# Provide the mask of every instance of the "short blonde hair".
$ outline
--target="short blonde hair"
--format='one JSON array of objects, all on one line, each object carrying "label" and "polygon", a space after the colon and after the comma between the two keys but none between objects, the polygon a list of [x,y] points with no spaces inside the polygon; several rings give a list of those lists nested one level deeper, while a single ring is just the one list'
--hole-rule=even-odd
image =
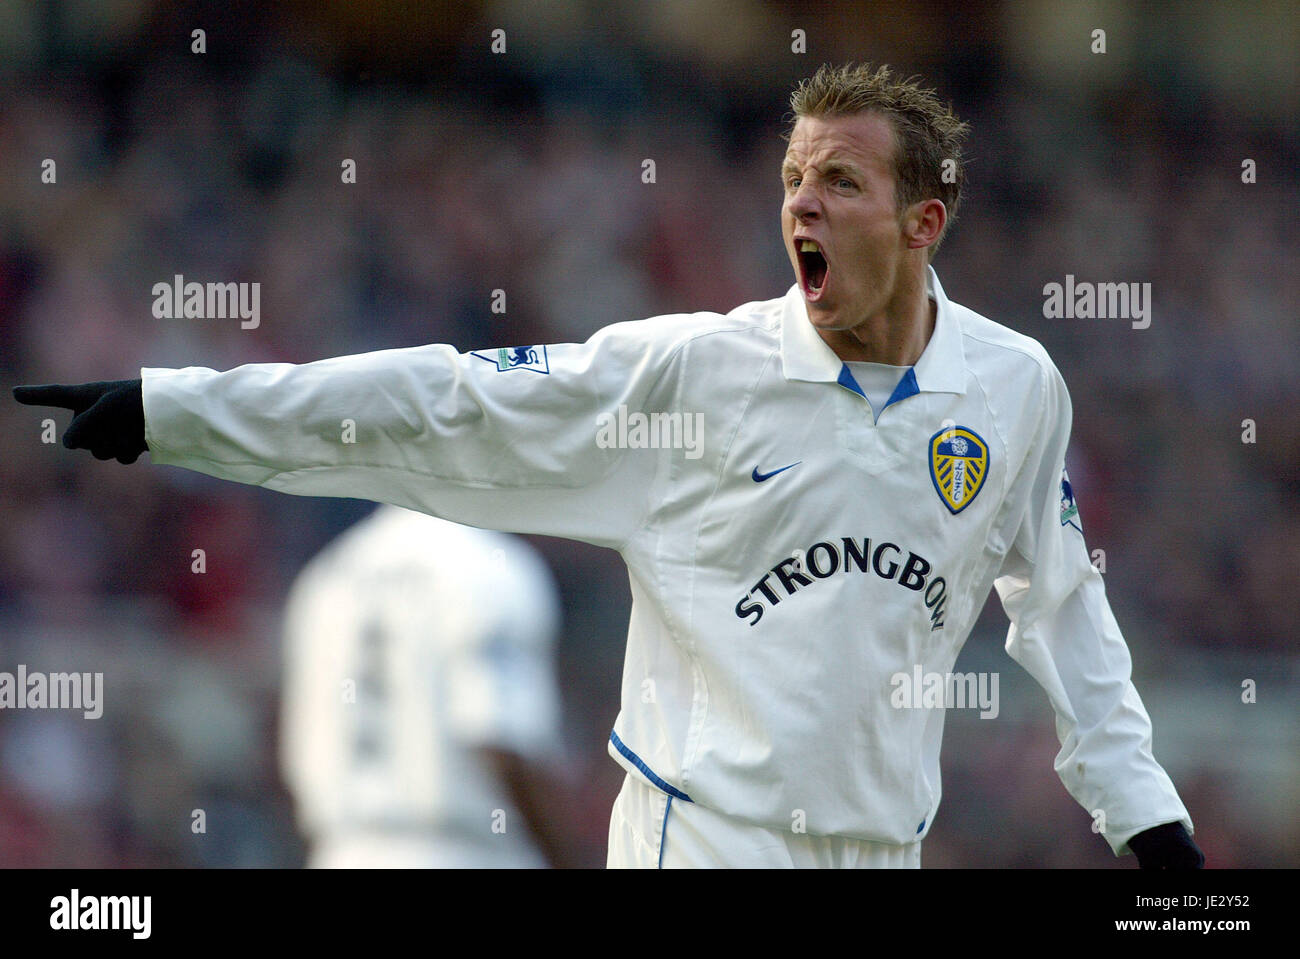
[{"label": "short blonde hair", "polygon": [[[802,117],[832,117],[868,112],[878,113],[890,122],[896,141],[895,163],[896,201],[900,215],[912,204],[933,198],[943,201],[947,214],[944,232],[929,249],[932,256],[956,218],[966,180],[962,143],[969,130],[937,96],[933,90],[920,86],[921,78],[897,79],[884,64],[874,71],[866,64],[833,67],[824,63],[811,78],[802,80],[791,96],[792,126]],[[944,177],[946,160],[951,160],[948,177]]]}]

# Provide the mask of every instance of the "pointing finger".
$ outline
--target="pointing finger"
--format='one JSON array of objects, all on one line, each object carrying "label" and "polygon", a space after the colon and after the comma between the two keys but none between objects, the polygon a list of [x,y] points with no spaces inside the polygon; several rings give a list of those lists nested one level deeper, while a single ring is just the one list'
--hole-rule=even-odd
[{"label": "pointing finger", "polygon": [[21,386],[13,388],[13,395],[17,401],[26,405],[50,406],[68,408],[79,414],[95,402],[102,390],[99,384],[64,385],[48,384],[33,386]]}]

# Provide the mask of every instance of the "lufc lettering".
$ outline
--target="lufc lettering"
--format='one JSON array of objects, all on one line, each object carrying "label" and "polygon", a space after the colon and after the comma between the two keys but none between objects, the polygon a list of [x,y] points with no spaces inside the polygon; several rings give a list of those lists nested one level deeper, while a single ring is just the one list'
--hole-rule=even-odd
[{"label": "lufc lettering", "polygon": [[928,578],[933,568],[928,561],[911,551],[901,563],[902,549],[894,543],[881,542],[873,550],[870,538],[863,539],[860,546],[852,537],[843,537],[841,549],[829,541],[820,541],[809,548],[802,564],[794,558],[783,559],[763,575],[736,605],[735,614],[742,619],[750,617],[749,626],[755,626],[763,618],[768,604],[774,607],[781,602],[780,589],[788,598],[801,588],[813,586],[817,580],[825,580],[840,573],[869,572],[920,594],[925,607],[930,611],[931,631],[943,628],[946,602],[946,580],[942,577]]}]

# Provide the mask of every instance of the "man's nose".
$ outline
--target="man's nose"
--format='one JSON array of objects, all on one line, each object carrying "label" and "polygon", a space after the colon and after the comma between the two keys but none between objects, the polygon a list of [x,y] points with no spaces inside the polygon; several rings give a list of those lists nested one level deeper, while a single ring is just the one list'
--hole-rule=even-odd
[{"label": "man's nose", "polygon": [[820,213],[820,202],[815,191],[808,183],[804,181],[791,198],[788,207],[792,215],[801,220],[816,218]]}]

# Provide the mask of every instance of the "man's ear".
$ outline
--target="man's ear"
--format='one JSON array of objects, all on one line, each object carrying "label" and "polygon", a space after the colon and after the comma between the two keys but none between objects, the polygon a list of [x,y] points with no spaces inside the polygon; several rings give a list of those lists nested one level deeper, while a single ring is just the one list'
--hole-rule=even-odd
[{"label": "man's ear", "polygon": [[913,204],[904,218],[903,230],[907,243],[908,249],[923,249],[934,245],[942,235],[947,217],[945,204],[936,198]]}]

